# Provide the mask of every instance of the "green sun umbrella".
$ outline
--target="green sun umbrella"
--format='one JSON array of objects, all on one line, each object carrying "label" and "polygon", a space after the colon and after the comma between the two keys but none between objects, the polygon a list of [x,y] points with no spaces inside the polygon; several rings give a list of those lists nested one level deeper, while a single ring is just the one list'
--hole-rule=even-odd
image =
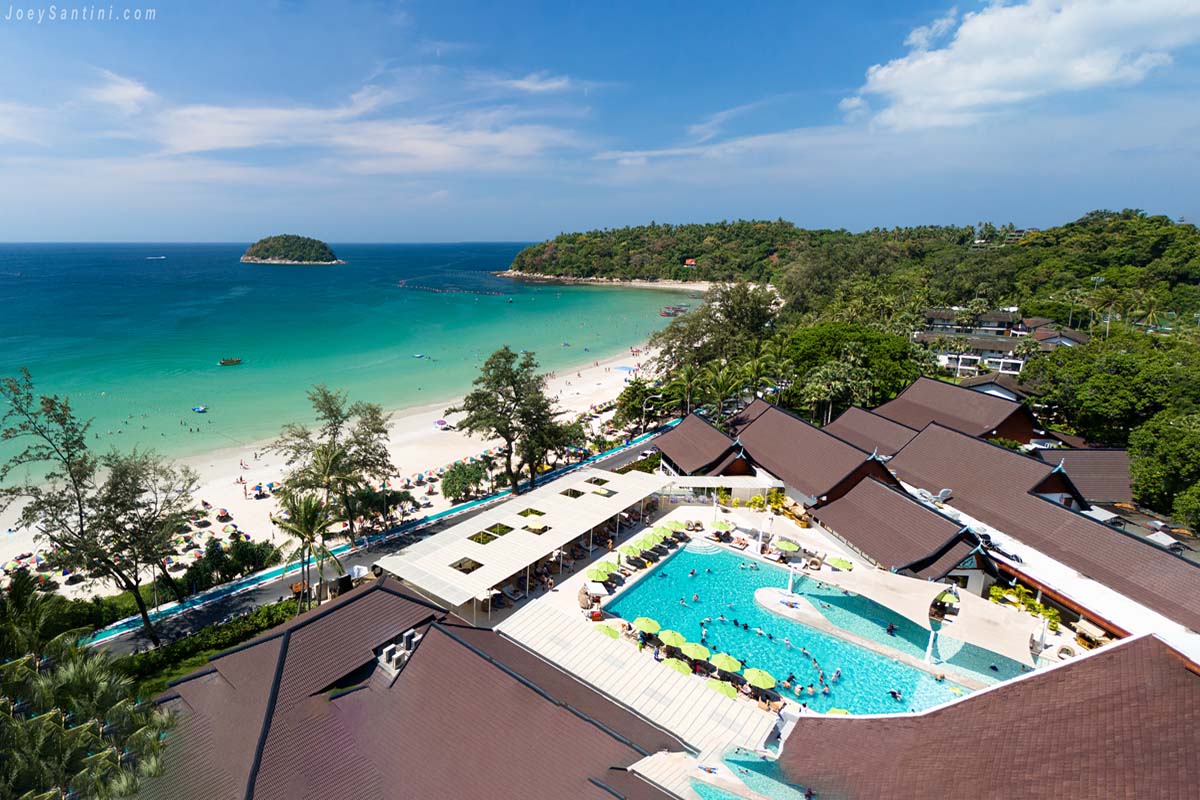
[{"label": "green sun umbrella", "polygon": [[664,523],[663,526],[673,531],[683,531],[685,528],[685,524],[678,520],[671,520]]},{"label": "green sun umbrella", "polygon": [[849,571],[853,569],[853,563],[846,559],[835,557],[827,559],[827,563],[838,569]]},{"label": "green sun umbrella", "polygon": [[756,668],[751,668],[744,671],[744,676],[747,682],[753,687],[766,690],[773,688],[776,684],[776,679],[769,673],[763,670]]},{"label": "green sun umbrella", "polygon": [[615,629],[608,625],[602,625],[596,625],[596,629],[606,636],[612,639],[619,639],[619,632]]},{"label": "green sun umbrella", "polygon": [[661,631],[657,634],[660,641],[667,646],[676,647],[682,647],[686,642],[686,637],[677,631],[666,629]]},{"label": "green sun umbrella", "polygon": [[664,526],[658,526],[653,529],[649,534],[661,540],[673,537],[673,530]]},{"label": "green sun umbrella", "polygon": [[775,542],[776,548],[782,551],[791,552],[795,552],[800,549],[799,545],[789,540],[784,539],[780,539]]},{"label": "green sun umbrella", "polygon": [[644,537],[633,544],[644,551],[652,550],[659,542],[648,537]]},{"label": "green sun umbrella", "polygon": [[619,566],[613,562],[607,561],[603,561],[593,565],[591,569],[604,571],[608,573],[615,573],[619,571]]},{"label": "green sun umbrella", "polygon": [[690,675],[692,671],[690,666],[685,662],[676,658],[668,658],[661,662],[672,669],[682,674]]},{"label": "green sun umbrella", "polygon": [[710,678],[707,682],[708,687],[727,697],[732,698],[736,697],[737,691],[733,685],[715,678]]},{"label": "green sun umbrella", "polygon": [[618,548],[618,552],[623,555],[636,558],[641,555],[642,550],[632,545],[627,544]]},{"label": "green sun umbrella", "polygon": [[632,624],[635,629],[650,634],[657,634],[661,629],[661,624],[651,618],[643,617],[639,617],[634,620]]},{"label": "green sun umbrella", "polygon": [[715,530],[722,531],[730,531],[735,527],[734,523],[726,520],[719,520],[714,522],[712,526]]},{"label": "green sun umbrella", "polygon": [[607,570],[592,569],[587,570],[587,577],[592,581],[600,583],[604,583],[610,579],[610,574]]},{"label": "green sun umbrella", "polygon": [[681,652],[689,658],[697,660],[707,660],[710,655],[710,651],[703,645],[689,642],[681,646]]},{"label": "green sun umbrella", "polygon": [[940,602],[948,604],[957,604],[960,602],[959,597],[948,590],[944,590],[935,598],[935,602]]},{"label": "green sun umbrella", "polygon": [[709,662],[719,670],[732,673],[739,672],[742,666],[739,660],[728,654],[723,653],[719,653],[710,657]]}]

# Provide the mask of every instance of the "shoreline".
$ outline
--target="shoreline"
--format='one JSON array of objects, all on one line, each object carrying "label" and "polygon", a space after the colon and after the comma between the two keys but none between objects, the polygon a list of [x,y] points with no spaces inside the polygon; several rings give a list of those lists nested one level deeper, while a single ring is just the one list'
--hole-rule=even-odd
[{"label": "shoreline", "polygon": [[[273,437],[174,458],[165,456],[176,464],[190,466],[199,476],[194,499],[228,509],[239,529],[252,535],[255,542],[267,540],[281,546],[288,540],[269,521],[278,504],[272,495],[258,500],[245,488],[282,479],[286,468],[281,455],[266,450]],[[384,408],[390,416],[387,445],[400,479],[479,455],[499,442],[474,438],[456,429],[441,430],[434,422],[445,417],[453,426],[461,415],[443,415],[445,409],[463,399],[461,395],[415,405]],[[568,419],[588,411],[590,407],[615,399],[628,379],[637,373],[615,369],[619,366],[643,365],[654,355],[638,344],[623,352],[547,372],[547,391]],[[15,528],[18,509],[14,507],[0,514],[0,529],[15,529],[13,533],[0,534],[0,564],[22,553],[42,551],[32,530]],[[86,581],[71,586],[60,582],[58,593],[70,599],[117,593],[115,588],[98,582]],[[413,496],[433,502],[422,514],[448,509],[451,504],[439,493],[426,497],[423,488],[414,488]],[[640,349],[640,355],[632,355],[632,349]]]},{"label": "shoreline", "polygon": [[537,283],[602,286],[694,292],[705,293],[713,286],[711,281],[682,281],[670,279],[621,279],[597,277],[554,276],[509,269],[504,271],[497,271],[490,273],[497,277]]},{"label": "shoreline", "polygon": [[264,259],[252,257],[242,256],[239,261],[243,263],[281,265],[344,265],[346,262],[340,259],[336,259],[332,261],[305,261],[278,259]]}]

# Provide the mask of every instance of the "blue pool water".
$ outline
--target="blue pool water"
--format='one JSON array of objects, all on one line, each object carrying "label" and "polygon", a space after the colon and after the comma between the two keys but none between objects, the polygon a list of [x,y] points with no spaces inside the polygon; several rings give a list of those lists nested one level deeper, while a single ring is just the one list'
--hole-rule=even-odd
[{"label": "blue pool water", "polygon": [[[763,587],[787,587],[787,570],[760,562],[758,571],[738,568],[747,560],[727,551],[689,546],[665,560],[605,608],[627,620],[646,615],[693,641],[700,641],[702,620],[711,617],[706,645],[715,652],[726,652],[745,661],[747,667],[763,668],[780,680],[793,672],[801,685],[814,684],[818,694],[792,697],[821,712],[840,707],[855,713],[884,713],[922,709],[960,697],[966,690],[947,682],[937,682],[932,675],[766,610],[754,602],[754,590]],[[921,658],[924,654],[928,634],[912,622],[865,598],[842,594],[840,590],[819,587],[815,581],[797,578],[795,591],[817,598],[823,612],[835,625]],[[817,670],[800,651],[801,645],[809,651],[829,679],[840,667],[842,676],[828,696],[820,694]],[[889,636],[885,630],[889,621],[897,626],[897,636]],[[902,692],[903,703],[889,696],[891,688]],[[755,633],[755,627],[773,635],[773,640]],[[732,620],[747,624],[749,631],[734,625]],[[791,640],[791,649],[783,643],[784,638]],[[721,614],[730,621],[719,622]]]}]

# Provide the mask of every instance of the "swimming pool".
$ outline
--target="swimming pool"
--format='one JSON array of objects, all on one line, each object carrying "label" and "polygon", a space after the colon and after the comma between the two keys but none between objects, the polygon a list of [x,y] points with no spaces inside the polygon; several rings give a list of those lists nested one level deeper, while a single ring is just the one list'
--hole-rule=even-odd
[{"label": "swimming pool", "polygon": [[[766,610],[754,602],[754,590],[763,587],[787,587],[787,570],[760,562],[758,570],[738,568],[746,559],[720,548],[691,544],[654,567],[648,574],[606,606],[606,610],[628,620],[645,615],[682,634],[690,641],[700,641],[702,620],[708,618],[706,646],[715,652],[726,652],[745,661],[747,666],[765,669],[781,681],[792,672],[801,686],[815,685],[816,695],[789,696],[820,712],[839,707],[854,713],[890,713],[927,708],[957,698],[968,690],[947,682],[939,682],[930,674]],[[929,635],[916,624],[865,598],[845,595],[833,588],[820,589],[815,581],[797,578],[795,591],[817,598],[822,612],[834,625],[922,658]],[[831,694],[822,696],[816,667],[799,649],[805,647],[829,679],[840,667],[841,679],[830,684]],[[897,626],[896,636],[889,636],[885,630],[889,621]],[[896,688],[904,699],[897,702],[888,692]],[[755,627],[773,636],[757,635]]]}]

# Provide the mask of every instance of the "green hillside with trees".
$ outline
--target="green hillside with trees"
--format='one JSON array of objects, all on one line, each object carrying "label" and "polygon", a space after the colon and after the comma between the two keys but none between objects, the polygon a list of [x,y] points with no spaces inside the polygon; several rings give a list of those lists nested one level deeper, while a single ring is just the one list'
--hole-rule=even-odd
[{"label": "green hillside with trees", "polygon": [[242,261],[251,262],[257,261],[299,263],[341,263],[328,245],[320,240],[296,235],[286,234],[263,238],[250,246],[242,256]]},{"label": "green hillside with trees", "polygon": [[741,279],[774,284],[788,303],[790,314],[893,316],[931,305],[957,304],[977,297],[994,306],[1019,305],[1029,313],[1061,318],[1065,323],[1083,308],[1083,292],[1102,287],[1118,294],[1118,305],[1140,305],[1157,317],[1172,311],[1185,316],[1200,311],[1200,236],[1196,226],[1135,210],[1091,212],[1071,223],[1039,231],[1017,232],[1012,225],[930,226],[867,230],[858,234],[843,230],[805,230],[785,221],[745,221],[687,225],[651,225],[565,234],[520,251],[512,269],[549,276],[724,281]]}]

